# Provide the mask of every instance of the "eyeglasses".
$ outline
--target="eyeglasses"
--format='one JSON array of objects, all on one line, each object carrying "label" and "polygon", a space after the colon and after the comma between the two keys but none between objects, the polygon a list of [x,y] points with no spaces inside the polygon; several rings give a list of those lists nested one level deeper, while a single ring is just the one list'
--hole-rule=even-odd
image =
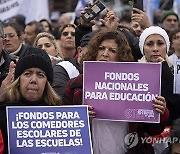
[{"label": "eyeglasses", "polygon": [[65,36],[69,36],[67,35],[72,34],[70,35],[74,37],[75,36],[75,32],[63,32],[62,35]]},{"label": "eyeglasses", "polygon": [[5,38],[11,38],[9,39],[16,37],[17,35],[13,33],[8,33],[10,34],[5,34]]}]

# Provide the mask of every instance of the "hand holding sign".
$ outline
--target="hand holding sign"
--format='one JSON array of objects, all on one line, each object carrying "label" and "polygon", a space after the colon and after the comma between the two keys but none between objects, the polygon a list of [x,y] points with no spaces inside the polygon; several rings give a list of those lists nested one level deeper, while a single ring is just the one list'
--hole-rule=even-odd
[{"label": "hand holding sign", "polygon": [[154,99],[156,100],[153,100],[154,104],[152,105],[154,106],[156,111],[160,113],[162,115],[163,115],[166,109],[166,102],[164,97],[160,96],[159,96]]}]

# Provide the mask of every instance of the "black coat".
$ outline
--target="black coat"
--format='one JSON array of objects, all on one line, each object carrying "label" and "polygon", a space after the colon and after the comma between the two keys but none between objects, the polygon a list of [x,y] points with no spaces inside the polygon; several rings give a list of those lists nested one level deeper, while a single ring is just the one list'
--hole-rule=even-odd
[{"label": "black coat", "polygon": [[173,74],[166,61],[165,60],[162,64],[162,68],[161,85],[161,94],[164,98],[165,96],[166,103],[169,110],[170,115],[170,119],[169,124],[171,125],[173,120],[174,120],[180,117],[180,95],[174,94],[173,93],[173,86],[174,78]]},{"label": "black coat", "polygon": [[[3,49],[2,54],[2,55],[5,61],[0,67],[0,87],[2,83],[2,82],[5,78],[6,77],[9,70],[10,59],[9,54],[5,51]],[[1,61],[1,56],[0,59]]]},{"label": "black coat", "polygon": [[7,124],[6,109],[7,106],[49,106],[42,100],[34,102],[30,102],[24,99],[22,99],[17,103],[1,102],[0,103],[0,128],[2,133],[4,144],[4,149],[3,154],[8,154],[8,141],[7,128]]}]

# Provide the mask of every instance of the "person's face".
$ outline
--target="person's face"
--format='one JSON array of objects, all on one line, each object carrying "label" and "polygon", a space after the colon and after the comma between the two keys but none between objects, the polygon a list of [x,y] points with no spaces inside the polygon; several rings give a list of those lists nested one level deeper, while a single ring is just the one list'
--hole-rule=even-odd
[{"label": "person's face", "polygon": [[180,154],[180,143],[175,143],[173,144],[172,145],[172,154]]},{"label": "person's face", "polygon": [[37,43],[37,47],[45,50],[48,54],[52,56],[56,56],[57,54],[57,52],[54,45],[53,44],[49,39],[50,38],[45,37],[41,37],[38,41]]},{"label": "person's face", "polygon": [[147,61],[150,62],[157,62],[157,60],[159,57],[163,57],[161,58],[165,59],[166,53],[166,47],[167,49],[166,43],[164,39],[161,35],[156,34],[152,34],[154,35],[151,35],[148,37],[147,38],[145,41],[144,46],[144,53]]},{"label": "person's face", "polygon": [[36,27],[36,25],[30,25],[32,26],[28,25],[25,27],[24,39],[25,43],[32,45],[33,44],[35,39],[37,35],[35,31]]},{"label": "person's face", "polygon": [[180,32],[176,33],[172,40],[172,47],[173,47],[175,51],[180,53]]},{"label": "person's face", "polygon": [[60,44],[61,48],[72,48],[70,49],[74,48],[75,50],[75,29],[72,27],[67,27],[63,30],[60,40]]},{"label": "person's face", "polygon": [[109,40],[104,40],[100,45],[98,51],[97,58],[96,56],[96,61],[117,61],[118,50],[118,46],[116,42],[114,42],[116,41],[111,39]]},{"label": "person's face", "polygon": [[132,21],[131,23],[131,27],[134,31],[136,33],[137,37],[141,37],[140,36],[142,33],[144,29],[142,27],[138,22]]},{"label": "person's face", "polygon": [[5,49],[6,50],[10,53],[12,53],[16,51],[19,47],[21,42],[21,40],[20,36],[18,36],[14,28],[10,26],[4,28],[5,33],[6,43],[4,47]]},{"label": "person's face", "polygon": [[42,21],[41,23],[43,27],[45,32],[50,32],[49,24],[45,21]]},{"label": "person's face", "polygon": [[44,71],[38,68],[28,68],[30,69],[26,69],[20,76],[20,91],[22,95],[26,100],[31,101],[36,101],[41,99],[42,98],[45,87],[47,80],[47,78]]},{"label": "person's face", "polygon": [[174,15],[169,15],[163,22],[162,24],[163,28],[169,31],[171,31],[177,28],[178,28],[179,21],[178,20],[176,16]]},{"label": "person's face", "polygon": [[77,48],[78,54],[78,62],[80,63],[81,60],[83,56],[87,53],[88,49],[87,46],[81,47],[80,46]]}]

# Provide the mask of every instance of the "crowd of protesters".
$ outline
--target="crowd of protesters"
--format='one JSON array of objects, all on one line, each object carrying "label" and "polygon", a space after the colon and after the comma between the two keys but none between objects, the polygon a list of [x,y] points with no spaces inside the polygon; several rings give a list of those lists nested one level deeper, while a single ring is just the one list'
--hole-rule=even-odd
[{"label": "crowd of protesters", "polygon": [[[94,110],[93,106],[89,106],[89,115],[92,119],[91,124],[92,141],[94,154],[122,154],[129,153],[136,154],[171,153],[180,153],[179,142],[164,146],[160,146],[157,153],[156,145],[139,143],[133,148],[127,149],[124,143],[124,138],[127,133],[133,132],[137,132],[140,137],[148,136],[160,135],[166,127],[173,126],[171,133],[171,137],[180,137],[179,121],[175,122],[180,116],[180,94],[173,94],[174,72],[174,68],[178,59],[180,59],[180,25],[178,15],[172,10],[162,12],[161,19],[157,25],[151,25],[145,12],[134,7],[131,14],[131,16],[117,17],[113,11],[108,9],[96,19],[91,20],[88,24],[82,18],[72,24],[72,16],[68,16],[62,15],[54,26],[48,19],[43,19],[39,21],[35,21],[25,24],[25,18],[21,15],[14,16],[8,23],[0,22],[0,132],[0,153],[8,154],[6,119],[6,106],[27,106],[31,105],[35,106],[56,105],[79,105],[83,104],[83,61],[102,61],[125,62],[143,62],[162,63],[161,84],[161,95],[155,98],[153,105],[156,111],[160,113],[160,123],[156,124],[144,123],[133,123],[104,120],[99,120],[95,118],[96,114]],[[89,3],[87,7],[92,6]]]}]

